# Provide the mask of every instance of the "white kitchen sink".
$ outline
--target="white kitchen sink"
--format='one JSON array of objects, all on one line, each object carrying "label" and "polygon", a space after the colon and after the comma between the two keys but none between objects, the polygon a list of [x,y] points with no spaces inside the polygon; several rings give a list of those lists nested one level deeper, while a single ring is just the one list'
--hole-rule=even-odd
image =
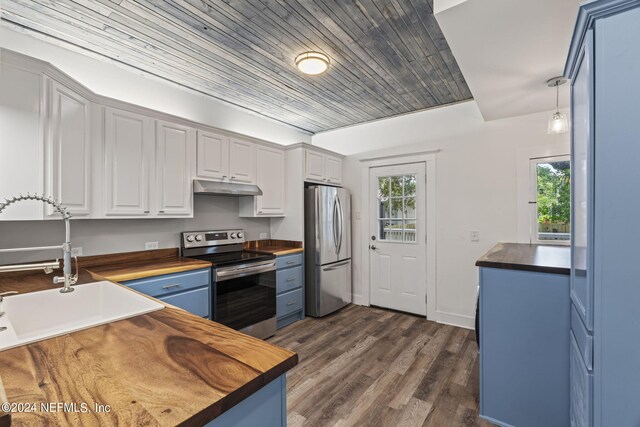
[{"label": "white kitchen sink", "polygon": [[61,293],[58,288],[49,290],[5,297],[1,307],[5,313],[0,319],[0,328],[7,327],[5,331],[0,331],[0,351],[57,336],[162,309],[164,305],[111,282],[103,281],[75,286],[72,293]]}]

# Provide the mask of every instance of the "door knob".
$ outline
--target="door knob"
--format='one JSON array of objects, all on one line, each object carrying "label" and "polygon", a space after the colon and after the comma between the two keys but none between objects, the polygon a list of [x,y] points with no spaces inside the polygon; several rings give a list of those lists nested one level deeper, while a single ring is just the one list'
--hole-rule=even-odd
[{"label": "door knob", "polygon": [[374,245],[370,245],[369,247],[371,250],[375,250],[378,248]]}]

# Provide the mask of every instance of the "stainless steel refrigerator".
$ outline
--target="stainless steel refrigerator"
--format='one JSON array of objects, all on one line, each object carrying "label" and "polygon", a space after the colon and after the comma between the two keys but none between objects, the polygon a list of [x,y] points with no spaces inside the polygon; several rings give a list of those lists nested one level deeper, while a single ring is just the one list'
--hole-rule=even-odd
[{"label": "stainless steel refrigerator", "polygon": [[343,307],[351,302],[351,207],[350,193],[345,189],[320,185],[308,187],[305,191],[305,303],[306,314],[316,317],[322,317]]}]

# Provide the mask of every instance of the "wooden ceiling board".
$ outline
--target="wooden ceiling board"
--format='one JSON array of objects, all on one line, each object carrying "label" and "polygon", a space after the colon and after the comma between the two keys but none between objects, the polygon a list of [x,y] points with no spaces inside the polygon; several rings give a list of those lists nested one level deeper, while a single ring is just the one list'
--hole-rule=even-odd
[{"label": "wooden ceiling board", "polygon": [[[0,15],[3,21],[55,38],[57,42],[68,43],[159,77],[307,131],[314,133],[471,99],[472,95],[433,14],[431,1],[425,0],[188,0],[176,1],[154,0],[3,0]],[[306,50],[319,50],[330,57],[331,64],[327,72],[318,76],[305,76],[294,67],[294,58]]]}]

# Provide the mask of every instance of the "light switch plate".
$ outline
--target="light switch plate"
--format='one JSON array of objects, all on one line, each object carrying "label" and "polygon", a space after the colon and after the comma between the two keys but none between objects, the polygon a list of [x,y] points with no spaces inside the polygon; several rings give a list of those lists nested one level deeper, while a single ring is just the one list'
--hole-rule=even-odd
[{"label": "light switch plate", "polygon": [[145,250],[151,250],[158,249],[159,247],[159,245],[157,241],[153,242],[146,242],[145,245]]},{"label": "light switch plate", "polygon": [[470,238],[471,242],[479,242],[480,240],[479,235],[479,231],[471,231],[470,234]]},{"label": "light switch plate", "polygon": [[361,218],[361,213],[360,211],[356,211],[355,214],[355,216],[356,220],[360,220]]},{"label": "light switch plate", "polygon": [[267,233],[260,233],[260,239],[267,239],[267,235],[268,237]]},{"label": "light switch plate", "polygon": [[71,254],[72,257],[79,257],[83,255],[83,248],[81,247],[72,247]]}]

